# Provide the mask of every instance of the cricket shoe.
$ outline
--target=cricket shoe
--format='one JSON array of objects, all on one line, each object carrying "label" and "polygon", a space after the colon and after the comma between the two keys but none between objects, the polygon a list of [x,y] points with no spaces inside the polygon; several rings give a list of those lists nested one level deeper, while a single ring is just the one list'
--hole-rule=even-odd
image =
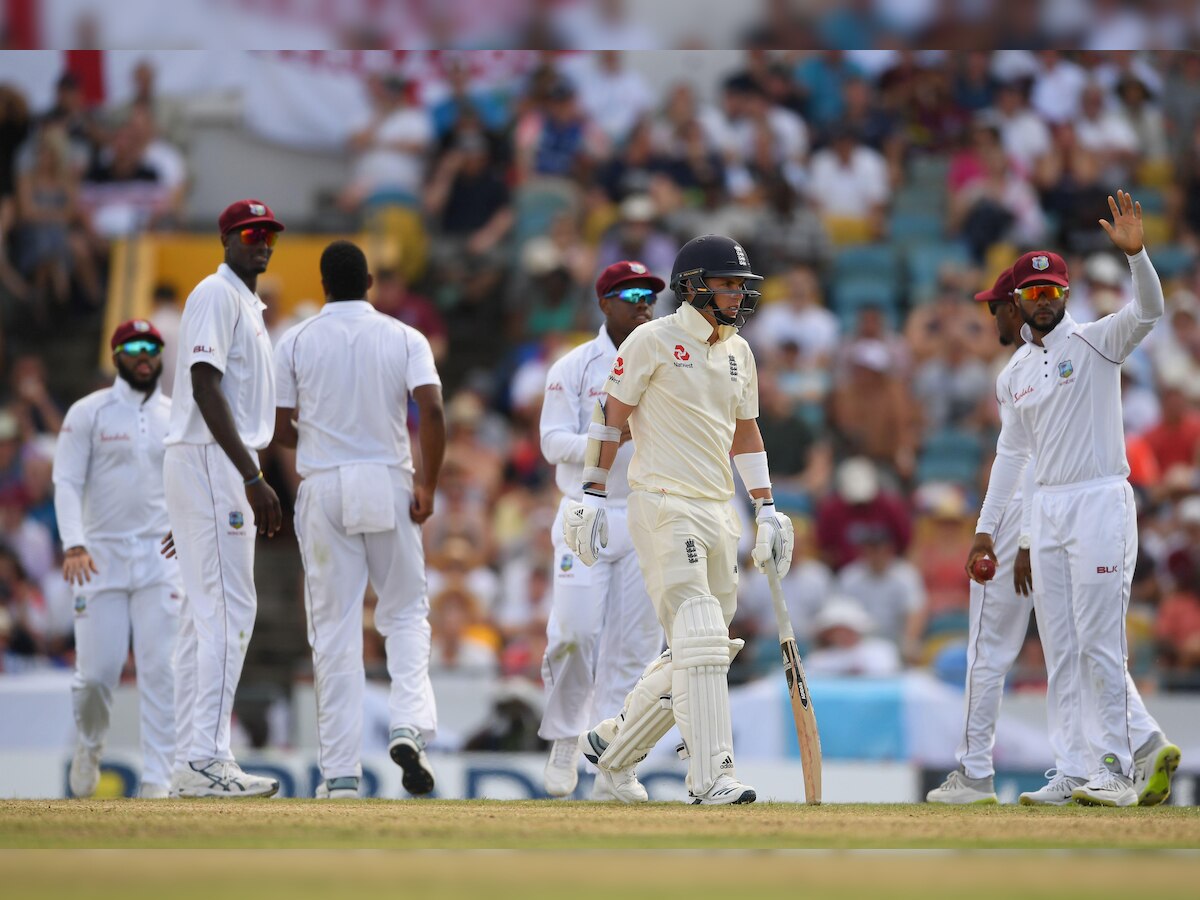
[{"label": "cricket shoe", "polygon": [[1088,806],[1127,807],[1137,805],[1138,795],[1134,789],[1132,779],[1113,769],[1117,764],[1115,756],[1107,755],[1103,760],[1100,768],[1085,785],[1074,790],[1071,795],[1077,804]]},{"label": "cricket shoe", "polygon": [[578,761],[580,754],[578,738],[564,738],[553,741],[544,771],[544,789],[550,797],[567,797],[575,791],[578,781]]},{"label": "cricket shoe", "polygon": [[405,790],[412,796],[419,796],[431,793],[435,785],[435,777],[425,751],[425,743],[417,729],[401,725],[391,731],[388,750],[391,758],[403,771],[402,784]]},{"label": "cricket shoe", "polygon": [[741,783],[731,776],[726,774],[720,774],[707,792],[697,795],[689,792],[690,801],[691,805],[723,805],[753,803],[756,799],[756,793],[754,789]]},{"label": "cricket shoe", "polygon": [[647,802],[649,798],[646,790],[637,778],[635,768],[610,769],[598,764],[591,794],[591,800],[602,801],[616,801],[627,804]]},{"label": "cricket shoe", "polygon": [[329,799],[333,800],[352,799],[358,799],[359,795],[360,778],[353,776],[343,776],[322,781],[315,791],[315,799]]},{"label": "cricket shoe", "polygon": [[69,771],[69,785],[73,798],[89,798],[96,792],[100,778],[100,753],[92,751],[79,742],[76,747]]},{"label": "cricket shoe", "polygon": [[926,796],[927,802],[954,805],[993,805],[999,803],[994,788],[994,781],[992,776],[976,779],[968,777],[961,769],[950,772],[940,786],[929,791]]},{"label": "cricket shoe", "polygon": [[1066,806],[1074,803],[1073,792],[1087,784],[1088,779],[1083,777],[1069,776],[1059,772],[1055,769],[1050,769],[1044,773],[1049,782],[1041,788],[1034,791],[1022,792],[1019,796],[1019,804],[1029,806]]},{"label": "cricket shoe", "polygon": [[1161,732],[1156,732],[1134,755],[1134,790],[1138,793],[1138,806],[1155,806],[1163,803],[1169,798],[1171,789],[1171,778],[1181,762],[1181,751],[1179,747],[1169,742]]},{"label": "cricket shoe", "polygon": [[140,786],[138,797],[141,799],[146,799],[153,800],[166,799],[170,796],[168,787],[158,784],[149,783],[143,782]]},{"label": "cricket shoe", "polygon": [[231,760],[214,760],[202,765],[190,761],[185,769],[173,775],[172,795],[184,798],[218,797],[227,798],[265,798],[273,796],[279,790],[279,783],[274,779],[250,774],[243,771],[237,763]]}]

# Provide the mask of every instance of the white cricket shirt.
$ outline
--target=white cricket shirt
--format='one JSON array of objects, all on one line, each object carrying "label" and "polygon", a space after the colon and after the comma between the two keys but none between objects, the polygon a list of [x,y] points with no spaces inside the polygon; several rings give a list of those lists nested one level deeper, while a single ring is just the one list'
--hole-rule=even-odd
[{"label": "white cricket shirt", "polygon": [[674,314],[641,325],[622,343],[607,382],[607,393],[624,403],[637,407],[630,419],[634,450],[628,473],[630,489],[665,492],[691,498],[729,501],[734,493],[730,456],[736,421],[758,417],[757,371],[750,347],[733,326],[719,326],[719,340],[710,346],[707,342],[713,328],[701,313],[685,302]]},{"label": "white cricket shirt", "polygon": [[55,510],[64,548],[88,545],[93,540],[164,536],[170,528],[164,494],[163,459],[172,401],[156,389],[148,398],[118,377],[113,386],[89,394],[69,407],[56,445],[53,471]]},{"label": "white cricket shirt", "polygon": [[211,365],[222,373],[220,388],[229,404],[240,439],[248,448],[263,449],[271,442],[274,430],[275,382],[270,339],[262,315],[265,305],[226,264],[222,263],[216,273],[202,280],[187,299],[180,324],[178,358],[174,378],[172,414],[166,444],[213,444],[214,439],[195,402],[191,382],[191,367],[201,362]]},{"label": "white cricket shirt", "polygon": [[288,329],[276,347],[277,406],[296,409],[298,426],[297,469],[302,477],[352,464],[382,464],[408,472],[410,489],[413,464],[407,421],[409,395],[416,387],[441,384],[428,340],[420,332],[378,311],[366,300],[328,302],[318,314]]},{"label": "white cricket shirt", "polygon": [[1091,323],[1079,324],[1068,314],[1043,340],[1044,347],[1033,344],[1028,324],[1021,329],[1027,343],[1017,351],[997,381],[1002,427],[987,493],[976,530],[991,534],[1028,458],[1036,454],[1034,481],[1039,486],[1059,486],[1129,475],[1122,421],[1119,367],[1163,315],[1164,301],[1160,281],[1144,249],[1128,259],[1134,281],[1134,301],[1116,313]]},{"label": "white cricket shirt", "polygon": [[[597,337],[575,348],[556,361],[547,372],[545,393],[540,422],[541,450],[547,461],[556,466],[556,484],[563,494],[577,501],[582,498],[582,473],[588,439],[587,435],[595,403],[605,395],[607,382],[617,351],[605,326],[601,326]],[[619,447],[607,480],[608,504],[616,506],[625,506],[629,493],[628,469],[633,453],[632,442]]]}]

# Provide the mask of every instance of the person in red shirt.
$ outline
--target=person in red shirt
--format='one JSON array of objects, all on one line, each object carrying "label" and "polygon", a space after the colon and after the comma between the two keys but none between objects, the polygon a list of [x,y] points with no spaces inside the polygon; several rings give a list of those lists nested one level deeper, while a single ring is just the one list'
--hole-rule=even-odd
[{"label": "person in red shirt", "polygon": [[1159,424],[1145,433],[1145,438],[1158,462],[1161,471],[1166,472],[1176,465],[1193,466],[1196,462],[1197,447],[1200,443],[1200,414],[1191,405],[1186,395],[1179,386],[1167,385],[1160,390],[1161,420]]}]

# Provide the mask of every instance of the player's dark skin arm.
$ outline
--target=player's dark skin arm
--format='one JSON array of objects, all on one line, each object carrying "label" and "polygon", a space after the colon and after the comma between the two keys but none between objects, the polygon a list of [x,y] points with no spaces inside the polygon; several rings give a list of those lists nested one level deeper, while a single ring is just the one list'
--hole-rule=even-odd
[{"label": "player's dark skin arm", "polygon": [[[233,463],[245,482],[256,477],[259,470],[252,456],[240,440],[229,404],[220,389],[222,373],[210,364],[200,362],[192,365],[191,374],[193,394],[197,407],[215,440]],[[246,487],[246,494],[252,508],[258,533],[272,536],[279,531],[282,521],[281,505],[276,493],[262,478]]]},{"label": "player's dark skin arm", "polygon": [[414,478],[413,500],[410,510],[411,519],[418,524],[424,523],[432,514],[435,494],[445,451],[445,420],[441,388],[437,385],[423,385],[414,389],[412,393],[418,412],[418,442],[420,450],[421,464]]},{"label": "player's dark skin arm", "polygon": [[298,442],[298,432],[294,422],[297,418],[296,410],[292,408],[277,407],[273,443],[288,449],[296,449]]}]

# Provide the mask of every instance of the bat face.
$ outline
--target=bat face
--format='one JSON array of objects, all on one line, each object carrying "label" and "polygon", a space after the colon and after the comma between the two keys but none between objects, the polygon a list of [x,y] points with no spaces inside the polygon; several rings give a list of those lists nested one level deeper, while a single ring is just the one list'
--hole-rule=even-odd
[{"label": "bat face", "polygon": [[798,649],[795,641],[787,641],[781,644],[781,650],[785,666],[785,672],[789,694],[798,700],[802,707],[807,710],[810,704],[805,679],[799,676],[800,669]]}]

